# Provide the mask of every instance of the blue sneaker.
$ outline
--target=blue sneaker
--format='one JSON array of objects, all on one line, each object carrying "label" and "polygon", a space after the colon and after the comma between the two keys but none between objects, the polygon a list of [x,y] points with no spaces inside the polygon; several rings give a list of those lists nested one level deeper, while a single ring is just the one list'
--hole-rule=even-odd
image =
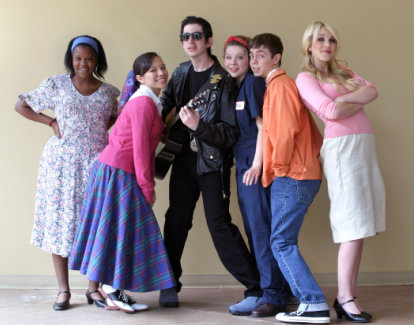
[{"label": "blue sneaker", "polygon": [[260,305],[261,301],[261,297],[251,296],[249,296],[243,300],[229,307],[229,313],[236,316],[249,316],[253,310],[254,310]]}]

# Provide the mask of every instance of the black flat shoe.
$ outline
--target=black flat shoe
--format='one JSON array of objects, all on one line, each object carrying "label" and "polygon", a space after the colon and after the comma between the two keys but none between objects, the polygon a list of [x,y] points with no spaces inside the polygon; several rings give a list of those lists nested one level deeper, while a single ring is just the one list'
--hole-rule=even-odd
[{"label": "black flat shoe", "polygon": [[369,316],[361,312],[360,314],[354,314],[350,313],[343,309],[343,305],[348,304],[346,303],[354,302],[354,299],[349,300],[342,303],[340,303],[336,298],[333,306],[337,314],[337,318],[340,319],[344,318],[349,321],[355,323],[365,323],[370,322],[370,320]]},{"label": "black flat shoe", "polygon": [[61,302],[55,302],[53,305],[53,309],[57,311],[60,311],[68,309],[70,306],[69,300],[70,300],[71,294],[69,291],[60,291],[57,296],[58,296],[61,294],[67,294],[69,295],[69,299],[68,300]]},{"label": "black flat shoe", "polygon": [[179,303],[177,291],[176,291],[175,287],[171,288],[165,289],[160,290],[159,303],[160,307],[166,307],[177,308],[179,307]]},{"label": "black flat shoe", "polygon": [[91,295],[95,293],[99,293],[99,294],[101,293],[97,290],[90,292],[92,291],[87,290],[85,294],[87,299],[88,304],[93,304],[94,302],[96,306],[102,308],[104,308],[106,306],[106,302],[103,300],[97,299],[93,299]]}]

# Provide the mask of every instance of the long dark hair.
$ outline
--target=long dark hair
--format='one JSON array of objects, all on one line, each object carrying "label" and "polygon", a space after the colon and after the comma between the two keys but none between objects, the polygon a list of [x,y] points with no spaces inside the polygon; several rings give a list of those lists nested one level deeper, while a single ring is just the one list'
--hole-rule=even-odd
[{"label": "long dark hair", "polygon": [[[142,54],[136,58],[133,64],[133,71],[135,76],[137,75],[142,76],[150,69],[154,58],[160,56],[155,52],[147,52]],[[138,88],[139,88],[140,84],[136,79],[135,83]]]},{"label": "long dark hair", "polygon": [[104,79],[104,74],[108,68],[105,53],[101,43],[97,38],[87,35],[81,35],[73,38],[69,43],[65,54],[64,63],[67,70],[72,76],[75,72],[72,63],[73,56],[72,55],[72,45],[75,39],[79,37],[87,37],[93,39],[97,43],[98,49],[98,54],[96,51],[91,45],[85,43],[81,43],[82,46],[89,46],[94,52],[97,56],[97,65],[95,69],[94,73],[99,79]]}]

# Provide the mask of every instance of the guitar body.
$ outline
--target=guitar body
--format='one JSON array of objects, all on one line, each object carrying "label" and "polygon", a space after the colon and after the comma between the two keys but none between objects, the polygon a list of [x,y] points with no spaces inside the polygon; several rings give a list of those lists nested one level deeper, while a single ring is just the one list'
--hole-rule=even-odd
[{"label": "guitar body", "polygon": [[181,152],[182,146],[184,142],[187,135],[187,130],[179,125],[175,125],[175,127],[170,128],[166,127],[163,138],[158,145],[156,150],[155,161],[155,177],[158,179],[164,179],[173,161],[177,155]]}]

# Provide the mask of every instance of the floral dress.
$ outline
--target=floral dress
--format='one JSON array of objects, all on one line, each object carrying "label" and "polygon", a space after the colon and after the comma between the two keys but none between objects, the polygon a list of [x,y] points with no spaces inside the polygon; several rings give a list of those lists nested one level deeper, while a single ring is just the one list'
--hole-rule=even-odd
[{"label": "floral dress", "polygon": [[34,223],[31,241],[32,245],[43,249],[51,253],[65,257],[70,255],[78,223],[78,219],[91,166],[97,156],[101,152],[108,142],[107,124],[111,116],[116,116],[118,89],[104,82],[99,89],[89,96],[81,95],[73,84],[69,74],[51,76],[43,81],[39,88],[28,93],[20,94],[19,99],[25,100],[30,107],[37,113],[48,108],[53,110],[59,126],[62,137],[53,136],[47,143],[43,151],[40,162],[35,205]]}]

